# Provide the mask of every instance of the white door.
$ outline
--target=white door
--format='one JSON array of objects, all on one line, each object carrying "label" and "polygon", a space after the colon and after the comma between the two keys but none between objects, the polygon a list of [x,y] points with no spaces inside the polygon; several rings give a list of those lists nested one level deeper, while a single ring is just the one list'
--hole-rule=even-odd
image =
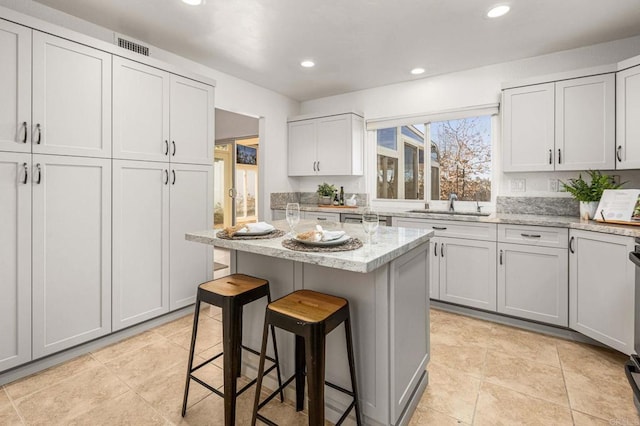
[{"label": "white door", "polygon": [[440,259],[444,253],[444,249],[439,238],[432,238],[430,242],[429,263],[429,297],[432,299],[440,299]]},{"label": "white door", "polygon": [[292,122],[288,124],[288,176],[308,176],[317,174],[316,142],[317,132],[316,120],[305,120],[303,121]]},{"label": "white door", "polygon": [[440,265],[440,299],[446,301],[492,311],[496,311],[496,241],[478,241],[449,238],[441,238],[443,254]]},{"label": "white door", "polygon": [[598,76],[588,77],[557,82],[555,91],[556,99],[556,170],[614,169],[615,165],[615,74],[606,74]]},{"label": "white door", "polygon": [[0,159],[0,229],[0,372],[31,360],[31,183],[30,178],[31,154],[2,153]]},{"label": "white door", "polygon": [[114,160],[113,165],[113,308],[112,328],[115,331],[169,312],[169,163]]},{"label": "white door", "polygon": [[185,233],[192,231],[213,229],[213,219],[212,166],[207,166],[172,164],[170,178],[170,310],[174,310],[190,304],[194,303],[198,285],[212,278],[212,262],[213,254],[211,246],[200,243],[185,241]]},{"label": "white door", "polygon": [[321,118],[317,119],[317,145],[316,149],[317,161],[316,168],[320,175],[336,176],[337,175],[350,175],[352,172],[352,130],[351,115],[349,114]]},{"label": "white door", "polygon": [[33,357],[38,358],[107,334],[111,331],[111,160],[33,154]]},{"label": "white door", "polygon": [[570,296],[569,313],[570,327],[602,343],[627,354],[634,352],[634,323],[635,265],[628,259],[628,255],[634,248],[634,238],[586,231],[570,230],[570,251],[569,258]]},{"label": "white door", "polygon": [[504,90],[503,95],[502,115],[503,125],[503,167],[505,172],[524,171],[554,171],[554,83],[548,83],[512,89]]},{"label": "white door", "polygon": [[214,90],[211,86],[171,74],[170,83],[170,154],[171,162],[213,165],[214,129]]},{"label": "white door", "polygon": [[514,244],[500,243],[498,254],[498,284],[497,311],[506,314],[566,327],[568,326],[568,268],[567,249]]},{"label": "white door", "polygon": [[616,101],[617,103],[616,114],[617,126],[616,135],[617,145],[616,149],[617,161],[616,169],[640,169],[640,65],[617,73],[616,87],[617,93]]},{"label": "white door", "polygon": [[113,158],[125,159],[161,161],[168,161],[170,148],[169,133],[169,108],[170,80],[167,72],[119,57],[113,57]]},{"label": "white door", "polygon": [[31,119],[31,29],[14,24],[4,20],[0,20],[0,75],[0,133],[0,151],[31,152],[31,145],[29,140]]},{"label": "white door", "polygon": [[111,55],[101,51],[40,32],[33,31],[33,99],[32,140],[34,153],[56,154],[101,157],[111,157]]}]

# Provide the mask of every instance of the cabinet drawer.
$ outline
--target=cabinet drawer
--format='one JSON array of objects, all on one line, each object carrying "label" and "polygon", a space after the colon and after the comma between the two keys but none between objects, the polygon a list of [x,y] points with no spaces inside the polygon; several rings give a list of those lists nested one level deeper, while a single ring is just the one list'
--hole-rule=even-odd
[{"label": "cabinet drawer", "polygon": [[308,220],[325,221],[329,221],[338,222],[340,221],[340,217],[339,213],[318,212],[308,211],[303,213],[303,218]]},{"label": "cabinet drawer", "polygon": [[430,228],[434,230],[436,237],[443,237],[464,238],[478,240],[483,240],[496,241],[496,224],[487,223],[458,221],[435,220],[429,219],[403,218],[394,218],[393,222],[393,226],[414,228]]},{"label": "cabinet drawer", "polygon": [[541,246],[563,248],[567,248],[568,244],[568,229],[551,227],[522,225],[516,225],[500,224],[498,227],[498,241],[503,242]]}]

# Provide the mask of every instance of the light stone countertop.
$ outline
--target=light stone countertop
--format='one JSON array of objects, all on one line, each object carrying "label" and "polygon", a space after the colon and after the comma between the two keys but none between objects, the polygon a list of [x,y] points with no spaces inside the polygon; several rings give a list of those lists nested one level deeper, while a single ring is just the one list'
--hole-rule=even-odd
[{"label": "light stone countertop", "polygon": [[[469,221],[486,223],[507,224],[558,227],[591,231],[624,236],[640,237],[640,226],[611,224],[583,220],[576,216],[560,216],[525,214],[515,214],[493,213],[488,216],[462,215],[455,215],[444,212],[440,213],[416,213],[408,212],[409,208],[390,208],[376,208],[375,210],[379,215],[384,216],[434,220]],[[340,208],[327,208],[310,205],[302,205],[300,210],[307,211],[342,213],[361,214],[363,208],[344,209]]]},{"label": "light stone countertop", "polygon": [[[369,245],[365,243],[363,247],[357,250],[336,252],[303,252],[290,250],[282,246],[283,237],[271,239],[239,240],[220,239],[216,237],[217,230],[209,230],[186,233],[186,240],[241,251],[253,253],[350,271],[365,273],[370,272],[408,252],[412,249],[428,242],[434,234],[433,230],[387,227],[378,227],[376,243]],[[327,222],[322,224],[326,230],[344,230],[349,236],[356,237],[366,243],[366,235],[361,225],[344,223]],[[302,232],[316,228],[316,221],[302,220],[296,227],[296,232]],[[286,221],[273,221],[272,224],[277,228],[287,231],[289,227]]]}]

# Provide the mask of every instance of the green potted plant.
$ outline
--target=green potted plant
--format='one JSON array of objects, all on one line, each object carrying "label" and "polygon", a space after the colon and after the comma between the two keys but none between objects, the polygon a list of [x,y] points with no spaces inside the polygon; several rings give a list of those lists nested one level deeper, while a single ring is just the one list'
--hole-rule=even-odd
[{"label": "green potted plant", "polygon": [[328,183],[324,182],[318,186],[317,192],[319,196],[319,204],[329,205],[332,203],[332,199],[336,189],[334,185],[326,184]]},{"label": "green potted plant", "polygon": [[599,202],[605,189],[619,189],[624,183],[616,183],[613,177],[602,173],[597,170],[588,170],[587,173],[591,179],[589,184],[583,179],[581,173],[577,179],[569,179],[567,183],[561,182],[565,191],[569,192],[575,198],[580,202],[580,217],[586,219],[593,219]]}]

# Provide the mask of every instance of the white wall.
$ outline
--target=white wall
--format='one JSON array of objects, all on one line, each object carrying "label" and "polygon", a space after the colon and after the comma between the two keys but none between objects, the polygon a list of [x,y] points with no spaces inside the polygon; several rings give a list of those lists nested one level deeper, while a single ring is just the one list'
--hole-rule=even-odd
[{"label": "white wall", "polygon": [[[366,120],[441,111],[451,109],[499,102],[502,83],[585,68],[611,64],[640,54],[640,36],[631,38],[522,60],[494,65],[365,90],[303,102],[301,106],[301,114],[336,112],[353,110],[363,112]],[[565,180],[579,173],[502,173],[500,161],[500,142],[499,137],[494,148],[494,195],[541,196],[569,196],[565,194],[548,192],[548,179],[552,177]],[[298,191],[314,191],[319,181],[325,180],[340,184],[348,182],[345,190],[353,191],[366,186],[365,178],[330,178],[304,178],[298,180]],[[631,181],[626,187],[640,187],[640,172],[616,172],[622,179]],[[509,179],[526,178],[526,193],[510,193]]]},{"label": "white wall", "polygon": [[[261,191],[259,196],[260,218],[270,218],[269,201],[269,193],[275,191],[288,191],[293,189],[291,182],[286,173],[287,117],[299,114],[299,102],[267,89],[207,67],[158,48],[151,47],[151,55],[155,58],[216,80],[215,106],[228,111],[260,118],[260,158],[263,166],[260,170]],[[112,44],[114,38],[113,31],[63,13],[30,0],[0,0],[0,5],[16,11]]]}]

